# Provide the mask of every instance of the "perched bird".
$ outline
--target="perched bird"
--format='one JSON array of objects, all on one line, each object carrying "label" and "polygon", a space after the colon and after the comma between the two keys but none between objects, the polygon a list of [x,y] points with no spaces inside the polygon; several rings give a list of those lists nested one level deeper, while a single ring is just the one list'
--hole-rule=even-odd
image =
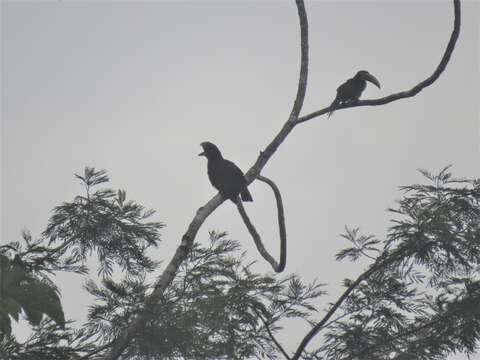
[{"label": "perched bird", "polygon": [[335,109],[332,109],[342,103],[345,103],[357,101],[366,87],[366,80],[374,84],[380,89],[380,84],[378,80],[372,75],[367,71],[363,70],[357,72],[353,78],[349,79],[337,88],[337,94],[334,100],[330,106],[331,109],[328,115],[329,118]]},{"label": "perched bird", "polygon": [[248,190],[245,178],[243,172],[232,162],[223,158],[223,157],[217,146],[209,142],[202,142],[201,145],[204,151],[198,155],[201,156],[205,156],[208,160],[208,174],[211,184],[221,193],[224,198],[232,200],[235,203],[240,193],[242,201],[253,201],[252,197]]}]

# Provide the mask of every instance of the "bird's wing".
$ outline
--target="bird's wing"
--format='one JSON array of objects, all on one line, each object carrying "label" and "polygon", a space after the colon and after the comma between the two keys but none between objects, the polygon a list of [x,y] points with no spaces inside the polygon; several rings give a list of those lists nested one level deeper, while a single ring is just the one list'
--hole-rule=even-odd
[{"label": "bird's wing", "polygon": [[242,173],[241,169],[232,162],[228,160],[224,160],[224,166],[225,174],[224,172],[225,179],[225,183],[224,183],[226,191],[230,194],[238,194],[243,187],[246,183],[243,172]]}]

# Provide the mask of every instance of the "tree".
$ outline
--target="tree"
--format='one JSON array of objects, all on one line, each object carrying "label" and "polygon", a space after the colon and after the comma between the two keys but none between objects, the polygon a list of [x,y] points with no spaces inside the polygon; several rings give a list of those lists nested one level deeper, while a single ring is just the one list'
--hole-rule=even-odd
[{"label": "tree", "polygon": [[[414,86],[410,90],[398,92],[382,98],[373,100],[366,100],[343,103],[333,108],[328,107],[304,116],[300,116],[307,87],[309,52],[307,14],[303,0],[296,0],[300,26],[300,38],[301,49],[300,72],[297,91],[293,106],[290,115],[280,131],[265,149],[261,151],[255,163],[245,175],[248,185],[256,179],[268,183],[276,194],[281,240],[281,248],[280,263],[276,262],[266,250],[240,202],[236,202],[240,214],[250,232],[261,255],[271,264],[275,271],[280,272],[284,270],[286,259],[286,236],[283,215],[283,208],[277,187],[274,182],[261,174],[263,168],[285,139],[296,126],[311,119],[338,109],[361,106],[374,106],[387,104],[394,101],[415,96],[421,91],[435,82],[445,69],[453,51],[460,32],[460,0],[454,0],[454,27],[444,53],[439,64],[431,75]],[[115,341],[107,358],[111,360],[118,359],[132,339],[137,336],[138,330],[144,327],[148,318],[145,314],[149,313],[149,307],[158,303],[173,280],[177,270],[186,259],[193,246],[196,235],[199,229],[208,216],[226,200],[218,194],[198,210],[181,239],[180,245],[164,271],[157,281],[153,291],[145,301],[145,313],[137,316],[130,325]],[[301,349],[295,354],[295,359],[300,357]]]},{"label": "tree", "polygon": [[[343,237],[352,245],[338,252],[337,261],[368,259],[371,263],[357,279],[344,279],[345,291],[319,321],[316,305],[325,293],[319,283],[304,284],[298,276],[261,275],[252,271],[252,263],[246,263],[239,243],[228,239],[225,233],[211,232],[208,246],[195,245],[158,305],[152,306],[147,324],[127,347],[122,359],[247,359],[251,358],[322,359],[411,359],[436,360],[458,351],[473,353],[477,350],[480,337],[480,180],[454,179],[446,168],[436,175],[421,171],[431,183],[402,187],[405,195],[391,211],[394,217],[386,239],[381,241],[373,236],[360,235],[359,229],[347,229]],[[14,253],[29,278],[34,274],[49,282],[48,274],[63,270],[85,274],[84,257],[78,257],[78,244],[85,244],[86,223],[90,224],[89,246],[94,249],[104,246],[114,252],[124,248],[132,233],[139,237],[129,248],[132,263],[114,257],[109,267],[121,265],[126,276],[117,282],[106,274],[102,250],[98,250],[101,285],[89,280],[84,288],[96,298],[89,311],[88,321],[79,328],[70,321],[35,321],[31,337],[22,344],[6,331],[1,333],[0,354],[5,359],[88,359],[103,358],[113,342],[136,316],[144,311],[142,305],[155,286],[147,281],[148,275],[160,267],[151,263],[142,251],[156,243],[143,244],[140,235],[153,234],[161,225],[156,222],[147,222],[142,206],[132,201],[125,202],[125,192],[102,189],[55,208],[47,229],[67,229],[66,222],[71,226],[69,231],[59,232],[68,246],[60,248],[48,243],[48,236],[34,242],[25,234],[26,249],[15,243],[2,247],[2,258]],[[293,354],[275,339],[286,319],[303,319],[313,326]],[[96,185],[105,183],[108,179],[105,172],[87,168],[81,182],[102,178]],[[76,206],[87,206],[89,221],[84,223],[84,212],[77,209],[67,218],[59,215]],[[106,224],[123,223],[111,232],[117,243],[105,235],[102,221]],[[119,201],[127,208],[113,217],[105,215],[109,209],[118,211]],[[307,351],[306,346],[318,334],[321,344]],[[128,209],[136,209],[137,221],[132,221],[135,216],[121,217],[132,213]],[[106,203],[98,198],[110,193]],[[59,317],[44,310],[54,320]],[[93,190],[92,185],[86,187],[88,194]]]},{"label": "tree", "polygon": [[[7,359],[38,360],[94,358],[97,354],[102,357],[113,341],[143,309],[142,305],[152,289],[147,280],[148,274],[160,268],[160,264],[152,261],[146,254],[147,248],[158,245],[162,223],[147,221],[154,212],[133,201],[127,201],[125,191],[95,188],[109,181],[106,172],[87,167],[82,176],[76,175],[84,187],[85,193],[55,208],[46,229],[39,240],[32,241],[30,234],[24,233],[25,250],[20,243],[12,243],[1,248],[2,258],[13,257],[24,265],[26,277],[39,276],[46,282],[53,283],[49,276],[61,270],[86,275],[89,271],[84,264],[89,254],[95,252],[98,256],[98,272],[102,277],[101,285],[89,280],[84,288],[95,297],[95,302],[91,305],[87,322],[78,328],[70,320],[65,324],[59,300],[54,310],[60,312],[62,321],[58,321],[58,314],[47,307],[43,311],[58,323],[42,318],[35,320],[32,335],[24,343],[20,343],[7,331],[2,331],[0,338],[0,356]],[[205,247],[196,244],[160,303],[151,309],[147,326],[127,351],[126,358],[166,358],[204,359],[217,358],[247,358],[253,355],[262,355],[273,359],[277,350],[272,335],[281,319],[300,318],[308,320],[314,307],[309,303],[324,293],[318,283],[305,285],[295,274],[279,279],[269,275],[256,274],[251,269],[252,264],[246,264],[238,242],[227,239],[226,234],[211,232],[209,245]],[[49,298],[28,288],[29,299],[42,306]],[[110,276],[116,266],[123,270],[125,277],[116,283]],[[13,284],[16,290],[22,290],[27,285],[21,282]],[[20,310],[10,314],[18,321]],[[23,307],[29,320],[30,316],[29,307]],[[2,268],[2,277],[11,273]]]},{"label": "tree", "polygon": [[[232,281],[247,274],[226,275],[215,268],[204,267],[201,278],[209,278],[208,284],[195,284],[195,279],[182,272],[198,249],[194,241],[198,230],[205,220],[224,200],[218,195],[198,211],[184,235],[175,255],[152,286],[145,285],[147,273],[160,268],[145,254],[148,248],[156,245],[161,224],[145,222],[152,213],[133,203],[125,203],[125,192],[106,190],[90,194],[91,187],[107,181],[105,173],[87,169],[84,176],[76,176],[86,185],[86,195],[58,207],[39,243],[47,242],[44,253],[32,267],[35,271],[55,271],[45,262],[55,257],[63,262],[63,267],[82,266],[89,253],[97,253],[100,265],[99,272],[104,278],[102,287],[89,282],[87,289],[102,301],[102,305],[92,309],[90,320],[81,334],[60,333],[70,342],[78,341],[78,345],[68,348],[73,356],[93,357],[97,355],[113,359],[121,357],[169,356],[186,358],[203,356],[237,358],[258,354],[258,346],[267,348],[266,356],[275,356],[274,350],[291,359],[324,357],[342,359],[367,358],[440,358],[451,352],[459,350],[474,351],[478,340],[477,254],[474,250],[476,246],[478,215],[473,209],[478,208],[478,184],[474,181],[457,181],[463,188],[433,186],[433,190],[418,185],[409,189],[416,194],[417,200],[409,200],[397,210],[400,217],[383,244],[372,237],[358,235],[358,229],[347,229],[345,236],[355,246],[339,252],[339,259],[365,256],[374,261],[356,280],[345,280],[346,290],[319,321],[312,322],[312,328],[292,356],[274,339],[276,316],[268,308],[275,299],[262,296],[269,291],[267,279],[245,287],[235,298],[227,296],[238,284]],[[286,233],[280,192],[273,181],[260,174],[266,163],[295,126],[330,111],[354,106],[381,105],[400,99],[413,96],[436,81],[444,70],[453,51],[460,29],[460,1],[454,1],[454,29],[442,59],[433,74],[410,89],[376,100],[355,101],[326,108],[305,116],[300,115],[306,88],[308,69],[308,23],[303,1],[297,0],[301,34],[301,65],[298,91],[291,114],[280,132],[261,154],[246,176],[248,183],[258,179],[272,187],[276,196],[281,237],[281,255],[278,263],[270,256],[241,204],[236,204],[262,256],[269,261],[276,272],[283,272],[286,260]],[[211,322],[212,307],[193,298],[180,308],[177,302],[212,291],[211,285],[215,286],[213,293],[224,306],[218,313],[228,320],[220,324]],[[233,334],[248,335],[249,330],[257,330],[259,321],[264,325],[265,344],[254,343],[263,336],[246,337],[239,341]],[[456,182],[444,171],[435,177],[426,173],[431,179],[445,186]],[[116,265],[126,273],[125,281],[115,282],[109,278]],[[306,347],[317,334],[323,335],[321,347],[307,353]],[[5,347],[24,351],[25,347],[4,335]],[[263,295],[253,299],[243,297],[245,291],[257,290],[256,285]],[[456,207],[449,203],[440,206],[444,198],[434,198],[440,192],[447,199],[455,199]],[[165,307],[176,314],[175,323],[163,311]],[[169,344],[158,344],[148,340],[160,336]],[[49,323],[36,330],[41,339]],[[179,293],[176,287],[180,278],[185,289]],[[228,262],[218,260],[221,269],[228,269]],[[309,289],[298,282],[292,288]],[[310,313],[296,315],[307,320]],[[439,205],[446,213],[436,211]],[[173,339],[168,336],[171,332],[176,333]],[[210,338],[212,327],[215,337]]]},{"label": "tree", "polygon": [[[346,279],[344,283],[346,290],[323,319],[313,327],[301,343],[292,359],[299,358],[309,341],[320,331],[325,331],[325,343],[312,355],[333,359],[444,359],[448,354],[460,351],[473,353],[477,350],[480,337],[480,201],[480,180],[454,179],[446,167],[436,177],[422,169],[422,173],[433,183],[428,185],[415,185],[403,187],[406,194],[395,209],[390,210],[397,216],[380,250],[378,240],[371,236],[359,236],[357,229],[347,231],[344,237],[354,245],[337,253],[337,260],[347,259],[356,260],[364,255],[374,262],[355,280]],[[327,324],[327,322],[335,312],[337,319]]]}]

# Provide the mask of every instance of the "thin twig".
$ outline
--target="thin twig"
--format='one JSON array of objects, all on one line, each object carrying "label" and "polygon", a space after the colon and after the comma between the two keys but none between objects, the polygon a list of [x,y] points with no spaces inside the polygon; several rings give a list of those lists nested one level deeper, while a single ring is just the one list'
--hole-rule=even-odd
[{"label": "thin twig", "polygon": [[335,111],[347,108],[365,106],[377,106],[386,104],[401,99],[412,97],[418,94],[420,91],[434,83],[444,71],[452,54],[460,32],[460,25],[461,15],[460,0],[453,0],[454,6],[454,27],[445,51],[439,64],[431,76],[422,81],[409,90],[395,93],[379,99],[361,100],[354,102],[345,103],[337,105],[332,108],[330,106],[301,117],[295,123],[299,124],[335,110]]}]

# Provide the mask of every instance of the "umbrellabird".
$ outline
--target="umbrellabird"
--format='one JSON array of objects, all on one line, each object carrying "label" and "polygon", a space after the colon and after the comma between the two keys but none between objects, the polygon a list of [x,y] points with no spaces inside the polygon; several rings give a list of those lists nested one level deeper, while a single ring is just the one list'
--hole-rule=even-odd
[{"label": "umbrellabird", "polygon": [[210,142],[202,142],[201,145],[204,151],[198,155],[201,156],[205,156],[208,161],[207,167],[209,180],[214,187],[221,193],[224,198],[229,199],[235,203],[240,193],[242,201],[253,201],[252,197],[247,187],[247,184],[243,173],[239,167],[229,160],[224,159],[220,151],[217,146]]}]

